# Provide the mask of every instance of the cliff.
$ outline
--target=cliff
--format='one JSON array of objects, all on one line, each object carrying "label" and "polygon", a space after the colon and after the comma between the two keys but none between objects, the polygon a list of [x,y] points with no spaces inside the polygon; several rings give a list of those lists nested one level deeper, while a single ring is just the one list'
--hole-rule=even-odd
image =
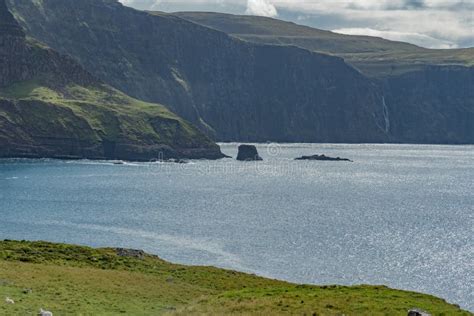
[{"label": "cliff", "polygon": [[29,157],[115,159],[140,160],[176,158],[222,158],[219,148],[202,133],[161,105],[142,102],[129,97],[98,80],[71,58],[64,56],[25,36],[23,32],[7,9],[3,0],[0,5],[0,157]]},{"label": "cliff", "polygon": [[347,62],[368,76],[379,78],[423,69],[427,65],[474,66],[474,48],[456,49],[428,49],[407,43],[387,40],[379,37],[346,35],[318,29],[272,18],[258,16],[236,15],[208,12],[178,12],[172,14],[185,19],[218,30],[237,38],[250,42],[263,44],[292,45],[316,52],[322,52],[341,57]]},{"label": "cliff", "polygon": [[[210,15],[205,15],[197,24],[170,14],[141,12],[123,6],[115,0],[44,0],[40,2],[25,0],[8,0],[9,5],[28,34],[41,40],[57,50],[74,57],[83,67],[108,84],[132,96],[146,101],[166,104],[170,109],[221,141],[347,142],[474,143],[474,137],[469,129],[459,127],[456,117],[472,122],[471,84],[455,78],[471,77],[474,68],[461,66],[469,63],[471,50],[433,52],[408,44],[364,37],[350,37],[299,26],[276,20],[250,17],[248,21],[237,25],[225,15],[211,27],[201,25]],[[430,67],[446,67],[445,76],[437,79],[430,77]],[[242,32],[242,24],[250,37],[236,36],[233,32]],[[316,52],[318,47],[330,54],[339,51],[338,57]],[[445,61],[453,61],[460,66],[445,66]],[[449,82],[459,82],[454,93]],[[380,55],[389,57],[379,63]],[[273,45],[275,37],[280,45]],[[376,71],[374,77],[367,75]]]},{"label": "cliff", "polygon": [[386,78],[383,82],[386,93],[387,115],[391,123],[390,129],[392,134],[397,135],[397,140],[401,142],[410,143],[466,144],[474,144],[474,68],[457,66],[428,66],[424,69]]},{"label": "cliff", "polygon": [[125,7],[116,1],[94,0],[75,1],[69,0],[44,0],[40,2],[20,0],[8,2],[27,33],[60,51],[76,58],[84,67],[102,80],[134,97],[148,101],[166,104],[172,110],[222,141],[269,141],[342,142],[384,142],[390,139],[384,127],[383,99],[382,90],[339,58],[311,52],[295,47],[269,46],[243,42],[225,34],[167,14],[154,15]]},{"label": "cliff", "polygon": [[244,16],[207,12],[181,12],[174,15],[223,32],[237,38],[250,42],[261,44],[293,45],[312,51],[323,52],[341,57],[348,63],[361,71],[367,76],[376,78],[373,82],[383,89],[386,125],[391,141],[407,143],[441,143],[458,144],[474,142],[474,48],[456,49],[428,49],[401,42],[396,42],[374,37],[344,35],[270,18],[254,16]]}]

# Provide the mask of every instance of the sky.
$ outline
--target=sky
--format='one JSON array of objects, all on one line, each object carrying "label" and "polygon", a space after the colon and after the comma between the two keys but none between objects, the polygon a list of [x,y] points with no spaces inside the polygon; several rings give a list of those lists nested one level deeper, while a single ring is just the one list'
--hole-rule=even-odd
[{"label": "sky", "polygon": [[474,0],[301,0],[297,1],[293,0],[119,0],[125,5],[139,9],[156,10],[168,12],[185,11],[207,11],[265,16],[278,18],[301,24],[345,34],[378,36],[392,40],[403,41],[429,48],[451,48],[474,47]]}]

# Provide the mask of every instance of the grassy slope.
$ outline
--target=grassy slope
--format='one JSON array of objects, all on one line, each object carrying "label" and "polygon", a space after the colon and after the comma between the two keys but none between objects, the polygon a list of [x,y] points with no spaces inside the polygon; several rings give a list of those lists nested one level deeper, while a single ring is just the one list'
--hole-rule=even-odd
[{"label": "grassy slope", "polygon": [[[220,152],[218,146],[196,128],[161,105],[148,103],[132,98],[94,78],[71,59],[58,53],[33,39],[4,34],[1,49],[5,54],[4,64],[11,64],[11,69],[7,68],[0,89],[0,144],[5,144],[5,149],[0,156],[31,157],[103,158],[116,159],[145,160],[157,158],[162,154],[164,158],[220,158]],[[12,69],[22,69],[22,75]]]},{"label": "grassy slope", "polygon": [[217,29],[242,39],[253,42],[297,46],[314,51],[333,54],[343,57],[347,61],[368,74],[378,76],[397,74],[416,69],[425,64],[432,65],[457,65],[474,66],[474,49],[426,49],[407,43],[391,41],[376,37],[344,35],[300,25],[293,23],[265,17],[232,15],[216,13],[190,12],[182,12],[175,15],[194,22]]},{"label": "grassy slope", "polygon": [[[194,267],[172,264],[147,254],[144,258],[118,257],[114,249],[99,249],[41,242],[25,242],[5,241],[0,244],[0,314],[15,314],[28,315],[33,314],[41,307],[50,309],[57,315],[73,314],[78,315],[116,315],[122,313],[137,315],[176,314],[249,314],[384,315],[405,315],[409,308],[416,307],[428,310],[434,315],[473,315],[432,296],[390,289],[382,286],[356,286],[352,287],[334,286],[303,286],[210,267]],[[15,305],[3,304],[5,295],[17,301]]]},{"label": "grassy slope", "polygon": [[[59,88],[51,88],[42,83],[41,79],[22,82],[0,89],[0,98],[18,101],[39,101],[38,104],[47,104],[51,106],[71,110],[77,117],[85,120],[97,133],[83,136],[98,139],[102,134],[109,138],[116,138],[121,134],[142,143],[148,141],[171,145],[176,145],[176,137],[180,137],[178,145],[189,145],[200,142],[204,144],[210,142],[202,133],[161,105],[148,103],[134,99],[106,85],[100,85],[88,87],[84,87],[74,84]],[[171,124],[163,123],[161,131],[156,131],[148,122],[153,118],[159,118]],[[38,116],[46,115],[46,111],[38,109]],[[179,133],[172,127],[176,125],[181,127]],[[36,123],[43,121],[47,122],[49,118],[42,120],[36,119]],[[2,113],[8,117],[12,115],[8,113]]]}]

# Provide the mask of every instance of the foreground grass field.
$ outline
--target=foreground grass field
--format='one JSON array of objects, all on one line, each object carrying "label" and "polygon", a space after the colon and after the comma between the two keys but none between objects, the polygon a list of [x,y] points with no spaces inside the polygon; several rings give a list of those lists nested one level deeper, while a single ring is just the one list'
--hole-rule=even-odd
[{"label": "foreground grass field", "polygon": [[[263,278],[252,275],[210,267],[195,267],[172,264],[153,256],[138,252],[113,249],[99,249],[42,242],[28,242],[4,241],[0,244],[0,315],[35,315],[40,308],[51,310],[56,315],[156,315],[169,314],[176,315],[208,314],[271,315],[286,314],[309,315],[407,315],[407,310],[414,307],[429,311],[433,315],[473,315],[436,297],[410,292],[395,290],[382,286],[318,286],[298,285]],[[14,305],[4,303],[5,296],[16,300]]]}]

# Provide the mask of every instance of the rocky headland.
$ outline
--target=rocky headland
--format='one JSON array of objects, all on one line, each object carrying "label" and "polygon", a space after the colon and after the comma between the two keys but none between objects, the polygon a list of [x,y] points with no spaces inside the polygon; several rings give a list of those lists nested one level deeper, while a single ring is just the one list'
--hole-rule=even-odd
[{"label": "rocky headland", "polygon": [[63,55],[35,40],[27,37],[8,9],[4,0],[0,1],[0,158],[12,158],[111,159],[146,161],[153,159],[216,159],[224,157],[218,146],[199,130],[161,105],[143,102],[130,97],[102,82],[71,58]]}]

